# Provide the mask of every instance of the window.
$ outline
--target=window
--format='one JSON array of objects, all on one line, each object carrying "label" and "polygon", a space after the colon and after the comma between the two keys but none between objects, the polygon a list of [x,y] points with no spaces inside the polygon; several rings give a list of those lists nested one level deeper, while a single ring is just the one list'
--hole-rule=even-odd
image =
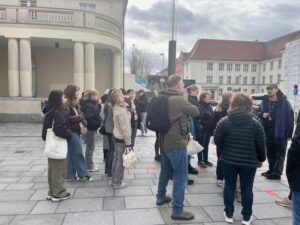
[{"label": "window", "polygon": [[280,59],[278,62],[278,69],[281,69],[282,67],[282,61]]},{"label": "window", "polygon": [[227,91],[231,92],[232,91],[232,87],[229,87],[228,86]]},{"label": "window", "polygon": [[256,64],[252,64],[251,67],[251,72],[256,72],[257,70],[257,65]]},{"label": "window", "polygon": [[80,9],[82,10],[95,12],[96,10],[96,4],[84,3],[79,3]]},{"label": "window", "polygon": [[278,83],[282,82],[281,81],[281,74],[278,74]]},{"label": "window", "polygon": [[212,76],[207,76],[207,84],[212,84]]},{"label": "window", "polygon": [[207,70],[209,71],[213,71],[213,63],[207,63]]},{"label": "window", "polygon": [[232,64],[230,63],[228,64],[227,65],[227,71],[232,71]]},{"label": "window", "polygon": [[270,64],[270,69],[272,72],[274,64],[272,61]]},{"label": "window", "polygon": [[219,71],[224,71],[224,63],[219,63]]},{"label": "window", "polygon": [[269,78],[270,79],[270,83],[273,83],[273,76],[271,74]]},{"label": "window", "polygon": [[37,3],[37,0],[22,0],[20,1],[21,5],[21,6],[26,7],[36,7]]},{"label": "window", "polygon": [[261,89],[261,93],[264,93],[266,91],[263,89]]},{"label": "window", "polygon": [[223,84],[223,76],[219,76],[219,84]]},{"label": "window", "polygon": [[264,62],[263,67],[263,72],[267,71],[266,70],[266,64]]},{"label": "window", "polygon": [[255,83],[255,77],[252,77],[251,80],[251,84],[254,85]]},{"label": "window", "polygon": [[241,65],[239,64],[235,64],[235,71],[239,72],[240,71]]},{"label": "window", "polygon": [[221,97],[223,94],[223,89],[219,89],[219,96]]},{"label": "window", "polygon": [[263,76],[262,79],[262,84],[265,84],[265,78],[267,77]]},{"label": "window", "polygon": [[248,79],[246,78],[248,77],[244,77],[243,80],[243,84],[247,84]]},{"label": "window", "polygon": [[251,94],[255,94],[255,89],[251,89]]},{"label": "window", "polygon": [[248,90],[247,89],[243,89],[243,92],[247,93]]},{"label": "window", "polygon": [[236,76],[235,80],[235,84],[239,84],[240,82],[240,76]]},{"label": "window", "polygon": [[228,76],[227,79],[227,84],[231,84],[231,76]]},{"label": "window", "polygon": [[249,64],[243,64],[243,72],[248,72],[249,70]]}]

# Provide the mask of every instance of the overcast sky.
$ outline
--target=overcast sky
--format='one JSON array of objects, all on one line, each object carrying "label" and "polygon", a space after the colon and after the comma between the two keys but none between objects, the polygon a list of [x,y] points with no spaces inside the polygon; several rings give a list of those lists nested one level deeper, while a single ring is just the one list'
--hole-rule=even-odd
[{"label": "overcast sky", "polygon": [[[204,38],[217,39],[246,40],[253,41],[253,40],[266,41],[300,29],[300,0],[178,0],[177,17],[177,51],[190,51],[198,39]],[[126,18],[126,54],[128,58],[132,44],[140,48],[155,52],[159,56],[160,53],[168,54],[168,42],[170,34],[170,0],[129,0]]]}]

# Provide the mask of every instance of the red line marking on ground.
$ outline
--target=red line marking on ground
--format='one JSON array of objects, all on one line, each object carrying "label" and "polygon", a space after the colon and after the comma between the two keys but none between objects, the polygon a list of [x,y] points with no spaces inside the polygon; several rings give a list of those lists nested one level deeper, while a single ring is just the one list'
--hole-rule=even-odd
[{"label": "red line marking on ground", "polygon": [[199,167],[195,169],[197,169],[199,173],[203,173],[206,172],[205,169],[201,168],[203,167],[197,166]]},{"label": "red line marking on ground", "polygon": [[264,192],[269,195],[272,196],[276,196],[279,195],[275,192],[274,192],[268,188],[266,187],[264,187],[263,189],[263,193]]},{"label": "red line marking on ground", "polygon": [[157,170],[159,168],[154,166],[153,166],[149,166],[145,168],[148,170]]}]

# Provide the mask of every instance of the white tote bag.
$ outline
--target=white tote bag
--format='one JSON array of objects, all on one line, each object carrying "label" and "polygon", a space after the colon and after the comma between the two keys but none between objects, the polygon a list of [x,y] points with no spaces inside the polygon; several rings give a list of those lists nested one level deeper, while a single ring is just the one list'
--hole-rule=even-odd
[{"label": "white tote bag", "polygon": [[129,168],[136,160],[136,158],[135,154],[133,150],[130,150],[126,148],[123,154],[123,165],[125,168]]},{"label": "white tote bag", "polygon": [[51,159],[65,159],[67,156],[68,149],[67,140],[63,138],[61,138],[55,135],[51,127],[50,129],[47,129],[46,142],[44,153],[45,156]]},{"label": "white tote bag", "polygon": [[187,146],[187,154],[189,155],[193,155],[199,153],[204,150],[203,146],[202,146],[196,141],[192,138],[190,138],[190,139]]}]

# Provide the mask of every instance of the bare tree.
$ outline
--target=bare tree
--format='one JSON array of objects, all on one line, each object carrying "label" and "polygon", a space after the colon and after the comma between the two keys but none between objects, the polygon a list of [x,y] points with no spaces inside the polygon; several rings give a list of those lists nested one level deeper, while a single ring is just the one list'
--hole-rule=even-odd
[{"label": "bare tree", "polygon": [[157,70],[158,62],[159,58],[158,60],[157,54],[141,49],[133,47],[131,52],[130,63],[130,67],[131,73],[136,75],[136,78],[144,78],[148,75],[152,74]]}]

